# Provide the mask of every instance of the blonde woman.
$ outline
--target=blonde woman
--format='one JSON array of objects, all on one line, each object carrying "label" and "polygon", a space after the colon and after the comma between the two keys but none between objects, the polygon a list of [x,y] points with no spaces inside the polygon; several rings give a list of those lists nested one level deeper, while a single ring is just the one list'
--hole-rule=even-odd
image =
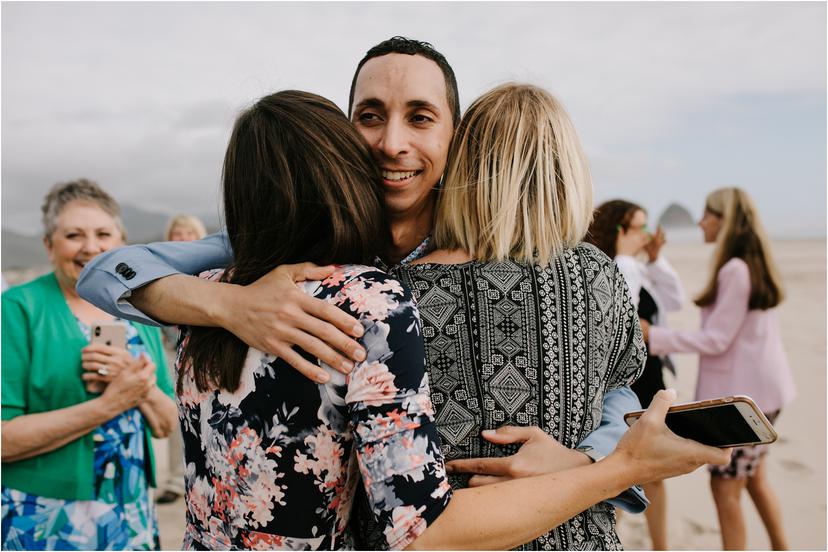
[{"label": "blonde woman", "polygon": [[[471,487],[510,478],[497,470],[522,440],[541,448],[547,434],[560,442],[568,456],[558,468],[590,463],[590,458],[573,449],[600,424],[604,393],[632,383],[644,366],[645,352],[637,315],[621,273],[610,259],[594,246],[581,243],[592,218],[592,187],[587,163],[573,126],[561,105],[548,92],[530,85],[507,84],[484,94],[470,106],[459,126],[449,154],[449,163],[438,202],[434,238],[436,250],[414,263],[392,270],[413,292],[420,309],[437,424],[450,470],[484,472],[471,480]],[[548,532],[534,534],[529,549],[621,548],[615,529],[614,508],[599,502]],[[456,472],[449,477],[453,487],[466,487],[470,480]],[[539,454],[530,469],[541,470],[546,456]],[[542,432],[525,427],[500,426],[540,426]]]},{"label": "blonde woman", "polygon": [[168,221],[165,232],[165,241],[189,241],[200,240],[206,236],[207,232],[205,227],[201,220],[194,216],[183,214],[179,214],[174,216]]},{"label": "blonde woman", "polygon": [[[712,192],[707,198],[703,217],[699,223],[706,243],[717,243],[711,274],[703,291],[695,301],[702,309],[702,328],[697,331],[677,331],[655,326],[649,328],[649,345],[651,353],[659,355],[677,352],[700,353],[696,398],[701,400],[727,395],[741,394],[751,396],[772,422],[783,408],[794,398],[795,390],[792,376],[784,351],[775,308],[783,299],[783,289],[758,212],[746,192],[738,188],[724,188]],[[746,530],[740,500],[743,489],[747,489],[766,527],[774,550],[787,549],[787,543],[782,525],[780,505],[767,480],[765,462],[766,446],[736,448],[729,466],[711,466],[711,486],[719,517],[724,550],[743,550],[746,546]]]},{"label": "blonde woman", "polygon": [[[184,494],[184,471],[183,454],[180,429],[177,425],[175,430],[168,440],[168,476],[162,490],[156,499],[158,504],[166,504],[174,502]],[[169,219],[166,226],[164,241],[192,241],[199,240],[205,237],[207,233],[204,224],[195,216],[183,214],[177,214]],[[178,326],[166,326],[161,328],[164,339],[164,344],[167,351],[170,369],[173,370],[175,355],[175,348],[179,333]],[[175,373],[171,373],[171,377],[175,377]]]}]

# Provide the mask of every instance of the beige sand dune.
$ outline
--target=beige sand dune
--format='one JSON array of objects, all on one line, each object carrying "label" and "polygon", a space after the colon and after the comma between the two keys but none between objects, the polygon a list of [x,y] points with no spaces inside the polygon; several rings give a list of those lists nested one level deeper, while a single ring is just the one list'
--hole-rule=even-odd
[{"label": "beige sand dune", "polygon": [[[781,415],[776,425],[781,439],[772,446],[768,459],[769,474],[782,502],[790,545],[794,549],[825,550],[826,543],[826,242],[822,240],[803,241],[775,241],[773,245],[788,295],[780,310],[784,339],[798,389],[798,398]],[[670,547],[677,549],[715,550],[721,547],[715,511],[708,485],[709,476],[704,469],[687,476],[668,481]],[[702,287],[708,268],[712,247],[699,244],[667,244],[664,252],[674,265],[691,297]],[[163,548],[178,549],[183,533],[184,503],[180,500],[174,504],[158,507]],[[679,391],[679,401],[692,401],[698,360],[694,355],[675,355],[679,375],[671,384]],[[643,516],[625,515],[621,521],[619,532],[626,548],[632,550],[650,548]],[[748,545],[750,549],[769,549],[769,543],[757,514],[746,495],[744,502],[749,532]],[[669,321],[674,328],[691,329],[698,327],[698,310],[689,301],[683,310],[670,316]],[[166,444],[159,441],[158,451],[162,472]]]}]

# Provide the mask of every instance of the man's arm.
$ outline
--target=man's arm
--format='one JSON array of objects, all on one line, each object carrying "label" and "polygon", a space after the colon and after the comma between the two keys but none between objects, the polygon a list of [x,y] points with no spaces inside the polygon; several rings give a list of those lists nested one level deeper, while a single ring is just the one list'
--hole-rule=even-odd
[{"label": "man's arm", "polygon": [[[226,233],[216,233],[194,242],[162,242],[145,245],[134,245],[117,248],[97,256],[84,267],[77,284],[77,290],[81,297],[112,315],[151,325],[161,325],[157,320],[165,320],[170,323],[208,325],[206,317],[195,320],[190,318],[194,306],[203,302],[189,301],[179,309],[174,308],[177,302],[174,298],[203,297],[201,292],[188,294],[187,284],[195,284],[196,278],[186,278],[184,274],[194,275],[211,268],[224,268],[232,262],[232,252]],[[171,283],[166,277],[179,274]],[[148,289],[153,290],[144,298],[144,292]],[[165,311],[164,306],[170,307]]]},{"label": "man's arm", "polygon": [[[599,428],[591,433],[579,444],[579,448],[590,447],[601,456],[608,456],[614,449],[629,427],[623,419],[625,413],[641,409],[640,403],[636,395],[630,388],[625,386],[611,391],[605,394],[602,409],[602,417]],[[609,503],[631,513],[639,513],[645,510],[649,502],[640,487],[636,486],[627,490],[613,499],[608,500]]]},{"label": "man's arm", "polygon": [[159,321],[175,324],[224,327],[250,346],[280,357],[309,378],[322,382],[330,377],[322,367],[308,361],[293,348],[297,346],[333,368],[348,373],[353,367],[352,359],[359,361],[365,358],[364,349],[350,336],[359,337],[363,331],[362,325],[338,308],[305,294],[297,287],[296,282],[323,279],[332,273],[334,267],[318,267],[309,263],[280,266],[248,286],[208,281],[184,274],[195,274],[211,268],[227,267],[232,261],[232,252],[226,234],[220,233],[195,242],[168,242],[123,247],[101,254],[90,262],[82,271],[77,287],[80,296],[113,315],[148,324],[160,325]]}]

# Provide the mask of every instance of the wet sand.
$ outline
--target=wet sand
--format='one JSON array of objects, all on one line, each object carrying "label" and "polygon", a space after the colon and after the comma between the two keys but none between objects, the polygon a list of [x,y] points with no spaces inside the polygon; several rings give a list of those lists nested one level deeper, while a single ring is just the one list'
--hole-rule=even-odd
[{"label": "wet sand", "polygon": [[[792,549],[826,550],[826,240],[774,241],[774,251],[787,292],[787,299],[779,308],[784,341],[797,385],[798,395],[794,402],[784,410],[776,425],[781,440],[772,445],[767,459],[770,479],[781,501],[789,543]],[[718,550],[721,546],[715,510],[709,488],[709,474],[703,469],[689,475],[667,481],[669,540],[670,548],[685,550]],[[667,243],[664,252],[677,270],[690,297],[704,286],[712,248],[701,244],[681,244]],[[182,538],[184,523],[184,499],[158,508],[163,549],[179,549]],[[646,550],[650,548],[644,516],[625,515],[618,526],[621,538],[627,550]],[[671,383],[679,391],[679,401],[692,401],[697,371],[697,357],[693,355],[675,355],[678,377]],[[748,548],[754,550],[769,549],[769,542],[755,508],[745,494],[743,501],[748,529]],[[695,329],[699,323],[698,309],[688,301],[685,308],[669,317],[670,326],[680,329]],[[165,480],[166,443],[158,442],[156,450],[160,471],[159,481]]]}]

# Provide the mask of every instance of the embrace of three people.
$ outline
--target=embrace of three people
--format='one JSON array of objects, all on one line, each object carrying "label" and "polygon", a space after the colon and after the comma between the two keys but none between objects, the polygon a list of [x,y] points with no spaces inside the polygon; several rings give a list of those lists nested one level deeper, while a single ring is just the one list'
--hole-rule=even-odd
[{"label": "embrace of three people", "polygon": [[628,432],[622,415],[640,406],[630,386],[644,369],[646,352],[638,316],[623,275],[609,256],[583,241],[593,215],[591,175],[577,135],[562,105],[544,89],[524,84],[503,84],[477,98],[461,117],[456,79],[446,58],[426,43],[394,36],[369,50],[357,66],[349,95],[349,118],[327,99],[307,92],[283,91],[262,98],[237,118],[225,155],[222,179],[226,231],[195,242],[122,247],[96,256],[83,266],[77,286],[79,296],[114,316],[149,325],[180,324],[175,386],[184,448],[186,514],[185,549],[359,548],[364,549],[438,548],[618,549],[614,507],[640,513],[648,503],[638,486],[689,472],[704,464],[727,464],[730,452],[674,436],[663,422],[675,392],[659,390],[645,415]]}]

